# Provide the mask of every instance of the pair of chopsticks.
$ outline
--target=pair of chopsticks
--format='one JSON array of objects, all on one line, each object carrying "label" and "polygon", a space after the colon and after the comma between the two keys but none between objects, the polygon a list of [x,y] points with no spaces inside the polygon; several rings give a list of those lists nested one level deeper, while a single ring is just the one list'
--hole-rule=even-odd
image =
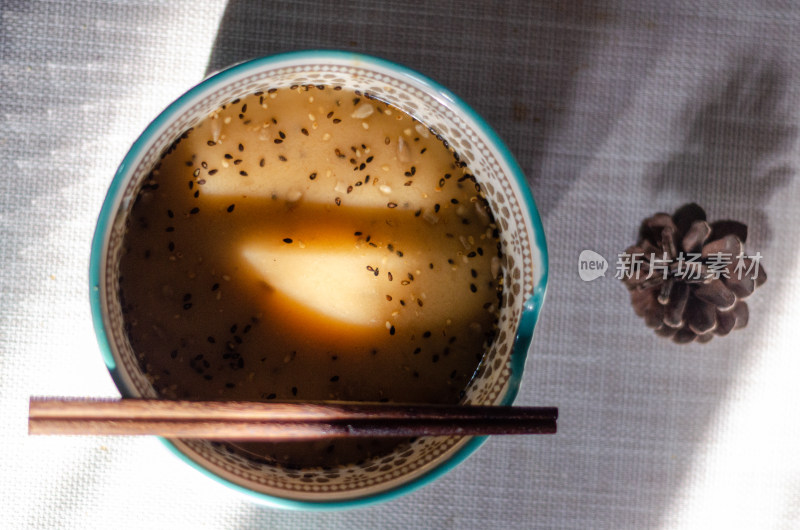
[{"label": "pair of chopsticks", "polygon": [[29,408],[29,434],[94,435],[155,435],[173,438],[198,438],[216,440],[242,440],[281,441],[352,437],[406,437],[456,435],[556,434],[558,409],[554,407],[504,407],[448,405],[407,405],[363,403],[311,402],[278,403],[244,402],[178,401],[143,399],[104,400],[100,399],[67,399],[31,397]]}]

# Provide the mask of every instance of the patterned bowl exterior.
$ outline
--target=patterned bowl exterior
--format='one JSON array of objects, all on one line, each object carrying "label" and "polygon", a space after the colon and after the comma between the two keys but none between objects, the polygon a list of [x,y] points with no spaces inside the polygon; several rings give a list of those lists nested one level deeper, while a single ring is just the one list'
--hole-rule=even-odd
[{"label": "patterned bowl exterior", "polygon": [[[144,178],[173,141],[223,103],[260,90],[306,84],[337,86],[358,90],[406,111],[443,138],[469,166],[485,193],[500,229],[504,258],[504,290],[498,334],[466,392],[464,403],[487,405],[510,404],[515,397],[535,321],[542,302],[547,279],[546,247],[540,219],[519,166],[491,129],[474,112],[446,89],[408,69],[376,58],[335,51],[289,53],[243,63],[208,78],[168,107],[142,134],[123,161],[113,181],[101,213],[93,245],[90,271],[94,324],[107,365],[121,393],[127,397],[158,397],[139,365],[125,333],[118,291],[119,265],[126,220]],[[334,469],[291,470],[238,451],[226,443],[195,440],[165,440],[168,446],[191,465],[269,505],[294,508],[337,508],[358,506],[396,496],[432,480],[464,459],[482,442],[483,438],[431,437],[419,439],[389,455]]]}]

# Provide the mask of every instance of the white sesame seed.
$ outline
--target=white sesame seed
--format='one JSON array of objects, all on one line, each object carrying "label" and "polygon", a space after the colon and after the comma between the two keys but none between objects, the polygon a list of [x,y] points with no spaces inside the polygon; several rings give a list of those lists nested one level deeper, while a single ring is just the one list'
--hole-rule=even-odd
[{"label": "white sesame seed", "polygon": [[421,137],[426,138],[430,136],[428,129],[426,128],[421,124],[417,124],[414,129],[419,133]]},{"label": "white sesame seed", "polygon": [[361,119],[366,118],[370,116],[374,113],[374,108],[371,104],[367,103],[363,103],[357,107],[351,115],[352,118]]}]

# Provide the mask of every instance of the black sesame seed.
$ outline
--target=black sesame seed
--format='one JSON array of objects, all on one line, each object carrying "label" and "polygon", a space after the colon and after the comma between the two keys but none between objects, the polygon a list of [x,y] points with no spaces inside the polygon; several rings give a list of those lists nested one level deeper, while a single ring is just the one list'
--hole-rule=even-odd
[{"label": "black sesame seed", "polygon": [[437,363],[439,359],[439,355],[438,354],[434,354],[432,357],[432,361],[433,363]]},{"label": "black sesame seed", "polygon": [[235,204],[232,204],[227,207],[227,211],[228,213],[233,212],[234,208],[235,208]]},{"label": "black sesame seed", "polygon": [[289,244],[293,243],[293,240],[290,238],[285,238],[284,237],[283,242]]},{"label": "black sesame seed", "polygon": [[248,176],[248,173],[247,172],[242,170],[238,173],[242,176]]},{"label": "black sesame seed", "polygon": [[170,226],[169,226],[164,230],[167,232],[173,232],[175,230],[174,227]]},{"label": "black sesame seed", "polygon": [[434,212],[438,213],[440,210],[440,204],[436,203],[434,206]]},{"label": "black sesame seed", "polygon": [[392,281],[393,280],[393,276],[391,272],[388,272],[387,274],[389,281]]},{"label": "black sesame seed", "polygon": [[454,198],[452,198],[450,202],[453,204],[459,204],[459,203],[458,199]]},{"label": "black sesame seed", "polygon": [[339,377],[340,376],[336,375],[330,378],[330,382],[337,382],[339,381]]},{"label": "black sesame seed", "polygon": [[390,335],[394,335],[396,331],[394,326],[391,326],[389,330]]},{"label": "black sesame seed", "polygon": [[475,284],[470,284],[470,289],[473,293],[477,292],[477,288]]},{"label": "black sesame seed", "polygon": [[301,130],[302,134],[307,135],[305,136],[309,136],[309,133],[307,129],[306,128],[302,128]]},{"label": "black sesame seed", "polygon": [[414,355],[416,355],[420,353],[421,352],[421,348],[419,347],[417,347],[413,352]]},{"label": "black sesame seed", "polygon": [[362,234],[362,232],[361,231],[358,231],[354,232],[354,235],[357,236],[361,236]]},{"label": "black sesame seed", "polygon": [[281,155],[279,155],[279,159],[282,161],[287,161],[287,158],[285,156]]},{"label": "black sesame seed", "polygon": [[318,173],[314,172],[309,175],[309,179],[312,180],[316,179]]},{"label": "black sesame seed", "polygon": [[208,336],[207,339],[208,342],[212,344],[214,344],[216,342],[214,337],[212,336]]},{"label": "black sesame seed", "polygon": [[208,146],[215,146],[216,144],[217,143],[212,140],[209,140],[207,143]]},{"label": "black sesame seed", "polygon": [[171,251],[169,252],[174,251],[175,246],[173,242],[170,241],[168,245],[168,250]]},{"label": "black sesame seed", "polygon": [[231,389],[235,387],[235,384],[231,382],[228,382],[225,384],[226,388],[227,388]]},{"label": "black sesame seed", "polygon": [[476,278],[477,276],[477,271],[475,269],[471,269],[471,271],[470,271],[473,278]]},{"label": "black sesame seed", "polygon": [[215,175],[218,171],[217,169],[213,169],[211,170],[207,173],[211,176]]},{"label": "black sesame seed", "polygon": [[469,258],[473,258],[477,255],[476,252],[473,251],[467,254],[468,259]]},{"label": "black sesame seed", "polygon": [[281,139],[274,139],[274,143],[276,144],[280,144],[284,141]]},{"label": "black sesame seed", "polygon": [[232,160],[233,158],[234,157],[230,154],[226,153],[224,156],[225,159]]},{"label": "black sesame seed", "polygon": [[213,291],[219,290],[220,284],[218,283],[214,283],[211,289]]},{"label": "black sesame seed", "polygon": [[423,333],[423,337],[426,338],[430,338],[431,336],[431,331],[426,331]]},{"label": "black sesame seed", "polygon": [[192,214],[196,214],[200,211],[199,208],[200,207],[195,207],[191,209],[189,213]]},{"label": "black sesame seed", "polygon": [[341,119],[337,118],[335,118],[332,120],[334,124],[337,124],[341,122]]},{"label": "black sesame seed", "polygon": [[284,132],[283,131],[279,131],[278,133],[280,138],[283,139],[285,139],[286,136]]},{"label": "black sesame seed", "polygon": [[296,387],[292,387],[291,391],[293,396],[297,396],[298,390],[299,389],[295,386]]},{"label": "black sesame seed", "polygon": [[170,351],[170,356],[172,359],[176,359],[178,355],[178,351],[177,349]]}]

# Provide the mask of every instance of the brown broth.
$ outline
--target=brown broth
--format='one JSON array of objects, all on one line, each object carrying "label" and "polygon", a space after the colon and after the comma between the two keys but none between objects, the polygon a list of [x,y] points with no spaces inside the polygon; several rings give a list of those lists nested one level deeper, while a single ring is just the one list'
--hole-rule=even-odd
[{"label": "brown broth", "polygon": [[[167,398],[223,400],[341,400],[440,403],[457,403],[495,334],[502,282],[498,232],[479,187],[464,164],[423,125],[393,107],[346,90],[300,86],[251,95],[223,106],[187,133],[162,159],[144,184],[131,213],[120,266],[120,292],[130,343],[159,395]],[[398,442],[363,441],[236,445],[262,457],[295,466],[329,466],[359,460],[392,447]]]}]

